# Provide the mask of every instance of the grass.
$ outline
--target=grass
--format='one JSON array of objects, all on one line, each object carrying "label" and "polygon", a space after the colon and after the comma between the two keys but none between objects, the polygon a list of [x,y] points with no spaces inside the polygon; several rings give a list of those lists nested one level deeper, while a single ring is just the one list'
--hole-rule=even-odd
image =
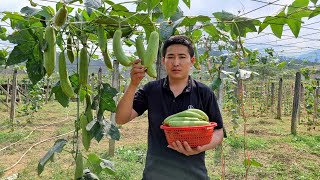
[{"label": "grass", "polygon": [[[308,127],[302,124],[298,126],[298,135],[294,136],[290,135],[290,117],[284,117],[280,120],[273,119],[273,115],[261,117],[253,117],[249,111],[248,116],[246,140],[248,149],[250,156],[263,165],[263,167],[257,167],[251,166],[249,172],[249,179],[319,179],[320,175],[319,167],[320,161],[320,143],[319,126],[314,130],[307,131]],[[67,120],[45,128],[37,129],[28,139],[23,141],[17,146],[11,147],[5,151],[0,152],[4,159],[0,163],[0,177],[1,171],[14,163],[20,158],[21,154],[33,144],[43,139],[67,132],[74,129],[73,123],[76,118],[76,108],[75,103],[71,103],[69,108],[64,108],[55,102],[50,102],[42,107],[32,118],[29,116],[23,116],[19,117],[20,125],[11,130],[7,120],[1,119],[0,144],[0,149],[4,146],[22,139],[34,129],[41,126],[63,120]],[[97,154],[102,158],[112,161],[115,165],[115,176],[108,175],[104,172],[98,175],[101,179],[116,180],[141,179],[144,167],[147,147],[146,141],[147,127],[146,115],[141,118],[127,124],[122,125],[120,129],[122,136],[119,142],[116,142],[116,149],[114,158],[108,155],[108,139],[103,139],[99,144],[93,140],[90,150],[87,153],[83,148],[80,142],[79,146],[85,156],[93,152]],[[72,150],[72,140],[71,136],[61,137],[67,139],[68,143],[62,152],[55,154],[55,162],[48,162],[43,173],[39,177],[36,170],[38,162],[52,146],[56,139],[41,144],[33,149],[16,168],[9,173],[4,174],[1,176],[7,176],[14,173],[19,173],[19,179],[27,180],[32,179],[68,179],[73,178],[75,166],[73,159],[70,153]],[[229,133],[223,144],[223,151],[206,151],[206,163],[209,175],[211,179],[220,179],[222,174],[222,168],[221,155],[225,156],[225,179],[244,179],[245,175],[244,157],[244,149],[243,122],[239,121],[240,126],[236,134],[233,136]],[[225,111],[225,125],[228,132],[232,129],[232,125],[229,121],[230,117]],[[1,109],[0,116],[6,114],[5,109]]]}]

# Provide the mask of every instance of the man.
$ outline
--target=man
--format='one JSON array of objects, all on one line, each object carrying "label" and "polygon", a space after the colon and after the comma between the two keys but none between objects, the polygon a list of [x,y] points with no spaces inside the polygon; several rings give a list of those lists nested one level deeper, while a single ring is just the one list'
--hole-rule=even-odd
[{"label": "man", "polygon": [[[222,129],[223,125],[221,115],[213,92],[205,85],[192,79],[189,74],[191,68],[195,62],[194,52],[192,43],[186,36],[178,35],[169,38],[164,44],[162,48],[162,62],[165,66],[167,73],[167,77],[161,80],[149,82],[141,89],[136,92],[138,85],[145,75],[145,67],[139,64],[140,60],[134,61],[131,73],[131,81],[127,89],[117,107],[116,116],[116,122],[119,124],[125,124],[148,110],[148,120],[149,124],[148,133],[148,148],[145,167],[143,175],[143,179],[148,180],[196,180],[209,179],[205,165],[205,151],[214,148],[223,141],[223,133]],[[167,142],[163,130],[159,128],[164,119],[170,115],[180,112],[189,108],[195,108],[203,110],[208,116],[210,120],[218,124],[214,131],[212,140],[209,144],[191,149],[187,142],[175,142],[171,147]]]}]

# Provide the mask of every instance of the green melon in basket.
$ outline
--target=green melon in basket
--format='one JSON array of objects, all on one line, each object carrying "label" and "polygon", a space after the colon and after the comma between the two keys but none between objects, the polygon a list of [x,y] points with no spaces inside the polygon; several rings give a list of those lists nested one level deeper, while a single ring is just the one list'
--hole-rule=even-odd
[{"label": "green melon in basket", "polygon": [[208,119],[209,120],[208,116],[201,110],[197,109],[187,109],[187,110],[174,114],[166,118],[163,122],[163,124],[168,125],[172,127],[192,126],[198,126],[205,125],[209,125]]}]

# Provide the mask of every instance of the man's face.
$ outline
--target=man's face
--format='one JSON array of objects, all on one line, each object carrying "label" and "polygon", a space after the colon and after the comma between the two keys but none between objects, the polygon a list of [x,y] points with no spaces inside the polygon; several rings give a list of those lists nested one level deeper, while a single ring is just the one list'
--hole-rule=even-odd
[{"label": "man's face", "polygon": [[176,79],[183,79],[188,77],[189,75],[190,69],[194,63],[195,61],[194,57],[190,57],[190,55],[187,47],[183,45],[179,44],[175,44],[168,47],[166,53],[165,57],[162,58],[162,62],[165,66],[169,78]]}]

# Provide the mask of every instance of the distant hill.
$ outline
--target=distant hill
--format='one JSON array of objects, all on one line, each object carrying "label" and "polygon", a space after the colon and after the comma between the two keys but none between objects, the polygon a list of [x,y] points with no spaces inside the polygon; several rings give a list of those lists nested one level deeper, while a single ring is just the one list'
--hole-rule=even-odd
[{"label": "distant hill", "polygon": [[306,60],[314,62],[320,62],[320,49],[316,50],[315,50],[311,52],[304,54],[299,55],[297,58],[302,60]]}]

